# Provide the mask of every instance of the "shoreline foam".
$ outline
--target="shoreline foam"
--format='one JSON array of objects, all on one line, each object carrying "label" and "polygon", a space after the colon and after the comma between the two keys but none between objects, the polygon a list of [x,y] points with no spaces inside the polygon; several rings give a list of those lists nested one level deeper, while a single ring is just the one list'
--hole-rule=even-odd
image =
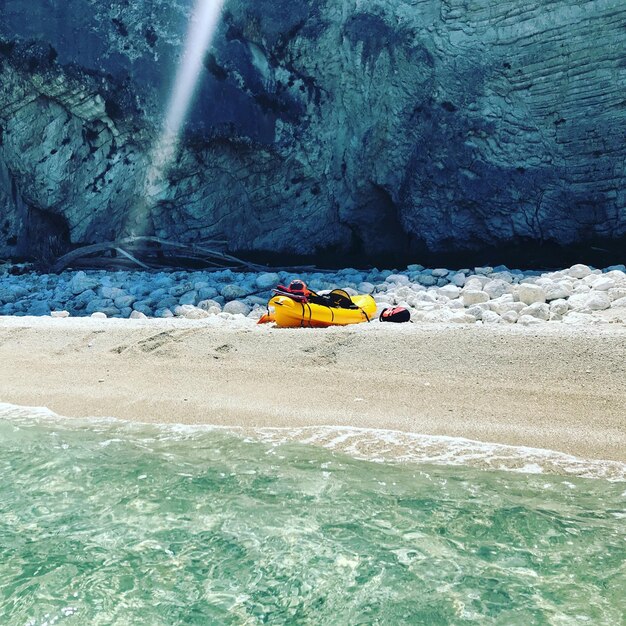
[{"label": "shoreline foam", "polygon": [[279,450],[282,445],[296,444],[319,447],[360,460],[377,463],[406,464],[426,464],[465,467],[489,471],[506,471],[527,474],[542,474],[606,480],[612,482],[626,481],[626,463],[615,461],[582,458],[552,450],[477,441],[460,437],[433,436],[392,430],[335,426],[289,427],[264,427],[254,428],[204,424],[159,424],[126,420],[113,417],[73,418],[59,415],[44,407],[29,407],[0,402],[0,419],[18,424],[58,424],[64,428],[121,429],[127,434],[141,431],[142,435],[157,434],[158,438],[193,440],[193,436],[213,432],[218,432],[240,437],[247,441],[263,443]]}]

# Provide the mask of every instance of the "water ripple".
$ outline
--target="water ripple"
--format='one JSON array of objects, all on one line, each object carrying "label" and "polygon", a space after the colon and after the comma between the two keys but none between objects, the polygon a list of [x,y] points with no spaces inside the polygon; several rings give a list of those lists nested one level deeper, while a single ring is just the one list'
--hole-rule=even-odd
[{"label": "water ripple", "polygon": [[349,448],[354,442],[351,432],[328,431],[321,446],[304,445],[293,440],[316,435],[305,429],[280,440],[272,429],[236,437],[220,430],[143,427],[112,421],[95,422],[51,419],[47,411],[6,411],[0,417],[0,623],[9,625],[77,624],[430,624],[618,624],[626,611],[626,549],[624,484],[570,476],[526,474],[414,463],[369,463],[337,451],[337,437]]}]

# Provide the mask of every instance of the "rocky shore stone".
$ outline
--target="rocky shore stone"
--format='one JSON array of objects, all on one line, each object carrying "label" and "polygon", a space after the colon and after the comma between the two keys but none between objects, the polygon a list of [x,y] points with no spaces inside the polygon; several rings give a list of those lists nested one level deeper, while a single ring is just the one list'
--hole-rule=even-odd
[{"label": "rocky shore stone", "polygon": [[487,302],[490,298],[488,294],[483,291],[470,289],[466,289],[468,290],[463,290],[461,298],[463,302],[463,304],[467,307],[481,303]]},{"label": "rocky shore stone", "polygon": [[277,273],[271,272],[261,274],[256,278],[255,282],[258,289],[263,290],[269,290],[277,286],[280,282],[280,277]]},{"label": "rocky shore stone", "polygon": [[483,287],[483,291],[489,295],[493,299],[502,296],[511,292],[511,287],[509,283],[501,279],[497,279],[486,282]]},{"label": "rocky shore stone", "polygon": [[200,319],[208,317],[209,313],[192,305],[180,305],[175,308],[173,312],[175,316],[179,317],[183,317],[189,319]]},{"label": "rocky shore stone", "polygon": [[579,279],[583,279],[591,274],[591,269],[587,265],[581,264],[576,264],[567,270],[567,274],[573,278]]},{"label": "rocky shore stone", "polygon": [[[626,306],[626,274],[619,268],[607,272],[586,266],[575,266],[558,271],[539,273],[497,268],[491,273],[478,274],[465,270],[438,271],[439,277],[434,277],[434,270],[373,270],[361,271],[351,268],[335,272],[292,274],[285,272],[257,274],[227,271],[213,272],[180,272],[153,274],[141,272],[64,272],[61,276],[29,274],[18,278],[7,275],[0,286],[0,292],[7,301],[0,305],[1,315],[59,315],[60,310],[77,317],[100,312],[108,317],[130,318],[182,316],[191,319],[201,319],[223,315],[219,319],[234,319],[237,315],[257,319],[265,312],[272,285],[262,293],[253,293],[258,287],[257,277],[263,276],[262,285],[270,284],[270,277],[284,283],[298,276],[319,290],[338,286],[353,294],[371,292],[377,304],[378,315],[382,309],[391,306],[402,306],[410,310],[414,322],[465,323],[512,323],[531,324],[528,318],[551,323],[605,323],[622,319],[619,314]],[[199,300],[200,293],[252,294],[228,300],[222,295]],[[422,277],[436,278],[436,284],[427,287],[419,282]],[[461,288],[454,281],[459,275],[465,279]],[[92,286],[75,295],[74,288]]]},{"label": "rocky shore stone", "polygon": [[250,292],[249,290],[239,285],[235,284],[226,284],[220,291],[220,293],[227,301],[241,299],[246,297]]},{"label": "rocky shore stone", "polygon": [[550,315],[550,309],[549,305],[545,303],[536,302],[532,304],[519,311],[519,317],[526,316],[531,316],[548,322]]},{"label": "rocky shore stone", "polygon": [[224,305],[223,310],[224,312],[232,314],[238,314],[246,316],[250,311],[250,307],[243,302],[236,300],[231,300]]},{"label": "rocky shore stone", "polygon": [[546,301],[546,294],[543,288],[538,285],[530,283],[524,283],[519,285],[517,292],[520,301],[528,305],[530,305],[537,302],[542,303]]}]

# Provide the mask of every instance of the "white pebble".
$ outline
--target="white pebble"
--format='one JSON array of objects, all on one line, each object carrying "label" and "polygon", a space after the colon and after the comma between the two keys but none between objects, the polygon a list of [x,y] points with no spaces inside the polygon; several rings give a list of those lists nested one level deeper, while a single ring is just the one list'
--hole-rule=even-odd
[{"label": "white pebble", "polygon": [[483,290],[485,292],[492,298],[497,298],[511,292],[511,288],[510,284],[504,281],[499,279],[494,279],[496,280],[491,280],[484,285]]},{"label": "white pebble", "polygon": [[239,314],[247,316],[250,311],[250,307],[243,302],[237,300],[233,300],[227,303],[226,303],[223,309],[224,312],[232,314]]},{"label": "white pebble", "polygon": [[582,264],[576,264],[569,268],[566,272],[571,277],[580,279],[584,278],[592,273],[590,268],[586,265]]},{"label": "white pebble", "polygon": [[437,293],[441,296],[454,300],[458,298],[462,290],[458,286],[451,284],[449,284],[444,286],[437,289]]},{"label": "white pebble", "polygon": [[542,303],[546,301],[546,295],[542,287],[538,285],[530,283],[523,283],[518,286],[517,293],[520,301],[528,305],[538,302]]},{"label": "white pebble", "polygon": [[475,290],[463,290],[462,297],[463,304],[467,307],[471,306],[475,304],[483,303],[488,302],[490,298],[488,294],[483,291]]},{"label": "white pebble", "polygon": [[535,324],[541,324],[542,320],[530,315],[523,315],[518,318],[517,323],[523,326],[529,326]]},{"label": "white pebble", "polygon": [[532,316],[537,318],[541,320],[548,321],[550,316],[550,309],[549,305],[545,303],[536,302],[526,307],[519,312],[520,317],[527,316]]},{"label": "white pebble", "polygon": [[499,323],[503,323],[502,317],[493,311],[487,310],[482,312],[482,322],[490,324]]},{"label": "white pebble", "polygon": [[616,284],[614,280],[605,276],[601,276],[592,281],[591,286],[593,290],[600,291],[608,291],[608,290],[616,287]]}]

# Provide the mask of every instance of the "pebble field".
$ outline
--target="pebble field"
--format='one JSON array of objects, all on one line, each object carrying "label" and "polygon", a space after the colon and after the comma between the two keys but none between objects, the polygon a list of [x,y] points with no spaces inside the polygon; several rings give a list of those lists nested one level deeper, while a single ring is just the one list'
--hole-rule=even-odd
[{"label": "pebble field", "polygon": [[0,316],[23,316],[145,318],[181,317],[191,319],[237,320],[254,322],[265,312],[272,288],[296,278],[303,279],[315,292],[344,287],[349,293],[369,293],[375,298],[379,311],[388,306],[402,306],[409,309],[413,323],[510,324],[529,325],[549,322],[569,324],[624,322],[626,318],[626,267],[621,265],[598,269],[581,264],[565,269],[550,272],[512,270],[503,266],[453,270],[410,265],[404,270],[358,270],[350,268],[331,272],[290,273],[286,272],[184,271],[162,272],[124,271],[66,271],[60,274],[29,273],[14,275],[9,264],[0,267]]}]

